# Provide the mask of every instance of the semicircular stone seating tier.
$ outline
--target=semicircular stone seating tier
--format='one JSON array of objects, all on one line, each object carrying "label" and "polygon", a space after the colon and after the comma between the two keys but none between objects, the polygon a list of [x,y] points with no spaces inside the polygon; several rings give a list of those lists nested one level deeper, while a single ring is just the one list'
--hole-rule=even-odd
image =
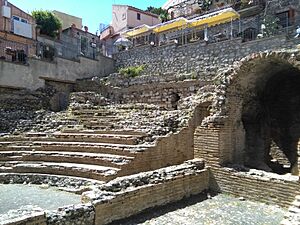
[{"label": "semicircular stone seating tier", "polygon": [[[141,103],[133,105],[116,105],[85,107],[73,109],[69,109],[69,117],[78,121],[76,126],[65,128],[58,132],[51,133],[43,132],[29,132],[18,135],[9,135],[0,138],[0,173],[19,173],[50,174],[94,179],[102,181],[107,181],[116,177],[159,168],[168,164],[177,164],[193,157],[191,149],[188,156],[183,153],[176,153],[176,149],[172,152],[161,153],[161,145],[156,143],[154,135],[164,134],[169,132],[168,123],[163,128],[162,125],[166,117],[176,117],[177,111],[162,110],[158,107]],[[175,142],[168,145],[171,150],[176,145],[183,149],[186,143],[180,144]],[[161,161],[162,157],[170,160]]]}]

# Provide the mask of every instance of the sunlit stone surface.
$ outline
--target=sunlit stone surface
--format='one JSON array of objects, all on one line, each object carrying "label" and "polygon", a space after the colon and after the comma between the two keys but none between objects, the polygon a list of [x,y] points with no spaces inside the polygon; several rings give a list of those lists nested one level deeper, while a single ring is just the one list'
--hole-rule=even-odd
[{"label": "sunlit stone surface", "polygon": [[71,193],[60,191],[56,189],[52,188],[47,188],[39,186],[31,185],[23,185],[15,184],[1,185],[0,183],[0,218],[1,214],[5,214],[11,210],[15,210],[29,205],[39,207],[46,210],[54,210],[60,207],[72,204],[80,204],[80,195],[73,194]]},{"label": "sunlit stone surface", "polygon": [[121,224],[125,225],[136,224],[144,225],[148,224],[155,225],[165,225],[169,224],[178,225],[206,225],[210,224],[235,225],[253,225],[260,224],[269,225],[280,224],[286,211],[278,207],[250,201],[238,199],[225,194],[221,194],[210,199],[202,201],[200,197],[192,197],[191,199],[168,205],[168,206],[155,209],[143,214],[125,221],[118,222],[113,224]]}]

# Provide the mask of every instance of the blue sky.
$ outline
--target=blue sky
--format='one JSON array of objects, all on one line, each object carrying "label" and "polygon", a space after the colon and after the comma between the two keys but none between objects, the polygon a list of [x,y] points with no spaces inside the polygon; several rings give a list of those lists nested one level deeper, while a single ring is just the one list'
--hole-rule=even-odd
[{"label": "blue sky", "polygon": [[112,12],[111,8],[112,4],[121,4],[130,5],[141,9],[145,9],[149,6],[160,7],[167,1],[165,0],[104,0],[7,0],[10,2],[25,11],[30,13],[33,10],[37,10],[41,9],[48,10],[56,10],[60,11],[79,17],[83,18],[83,24],[88,26],[90,32],[95,33],[99,28],[99,23],[109,24],[111,20],[111,16]]}]

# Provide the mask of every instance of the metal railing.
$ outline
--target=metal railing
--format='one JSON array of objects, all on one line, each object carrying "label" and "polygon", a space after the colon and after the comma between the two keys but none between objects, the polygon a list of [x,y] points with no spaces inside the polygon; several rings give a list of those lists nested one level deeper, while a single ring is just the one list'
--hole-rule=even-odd
[{"label": "metal railing", "polygon": [[134,42],[134,47],[143,45],[147,45],[160,46],[174,43],[178,45],[183,45],[194,42],[200,41],[204,41],[206,35],[207,35],[206,43],[209,44],[238,38],[242,40],[242,42],[246,42],[269,37],[281,35],[285,35],[289,38],[292,38],[296,36],[296,30],[299,25],[300,27],[300,17],[286,18],[278,20],[279,18],[274,15],[271,17],[278,21],[275,25],[268,25],[265,20],[263,16],[258,16],[245,20],[237,20],[230,23],[222,24],[207,29],[207,34],[205,34],[204,28],[188,28],[171,32],[167,34],[156,35],[150,40],[146,38],[140,38],[140,40]]},{"label": "metal railing", "polygon": [[3,39],[0,38],[0,60],[1,60],[18,63],[25,64],[27,63],[28,51],[28,45],[23,44]]}]

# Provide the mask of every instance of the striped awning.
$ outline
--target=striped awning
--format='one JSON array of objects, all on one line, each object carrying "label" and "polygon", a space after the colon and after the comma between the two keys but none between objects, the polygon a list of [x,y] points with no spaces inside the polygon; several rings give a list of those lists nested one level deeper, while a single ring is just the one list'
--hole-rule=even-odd
[{"label": "striped awning", "polygon": [[159,24],[154,27],[153,30],[155,33],[159,33],[175,29],[180,29],[188,24],[188,20],[182,17],[181,17],[174,20],[168,21],[164,23]]},{"label": "striped awning", "polygon": [[218,11],[205,15],[195,18],[189,21],[190,28],[191,27],[196,27],[205,25],[208,27],[210,27],[224,23],[226,23],[234,20],[240,18],[240,15],[235,10],[231,8],[226,8],[228,9],[225,9]]},{"label": "striped awning", "polygon": [[147,25],[143,25],[138,27],[137,27],[133,29],[129,30],[124,33],[124,36],[131,37],[133,37],[141,35],[151,30],[151,29],[152,28]]},{"label": "striped awning", "polygon": [[237,19],[241,17],[240,16],[238,12],[231,8],[226,8],[228,9],[225,9],[214,12],[189,20],[186,20],[188,19],[182,17],[156,25],[151,27],[152,26],[143,25],[127,31],[122,34],[123,35],[130,38],[142,35],[147,33],[151,31],[156,33],[160,33],[173,30],[179,30],[188,27],[192,28],[193,27],[198,27],[202,26],[210,27],[229,22]]}]

